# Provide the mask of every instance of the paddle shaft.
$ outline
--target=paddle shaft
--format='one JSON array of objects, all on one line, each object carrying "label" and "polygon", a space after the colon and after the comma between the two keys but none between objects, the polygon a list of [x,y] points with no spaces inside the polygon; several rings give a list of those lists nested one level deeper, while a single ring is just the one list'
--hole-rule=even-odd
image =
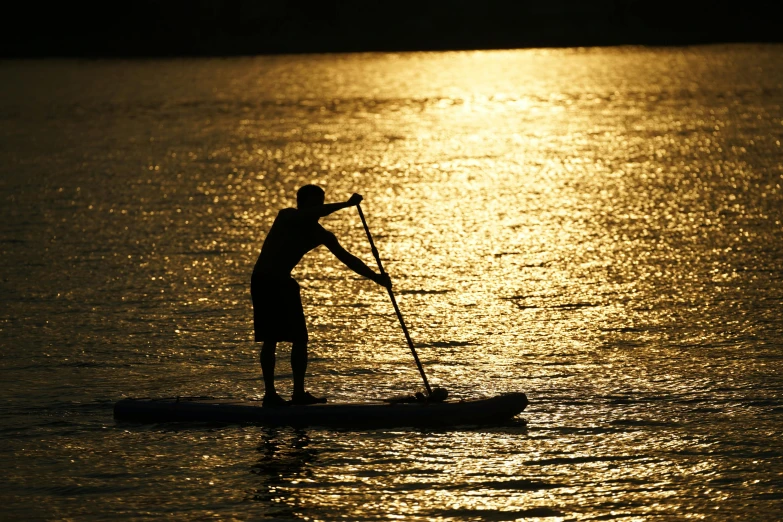
[{"label": "paddle shaft", "polygon": [[[428,395],[432,395],[432,390],[430,386],[406,326],[392,290],[391,288],[387,288],[388,293],[408,344],[424,383]],[[357,208],[371,247],[372,252],[378,265],[379,270],[382,275],[386,274],[365,218],[361,206],[357,204]]]}]

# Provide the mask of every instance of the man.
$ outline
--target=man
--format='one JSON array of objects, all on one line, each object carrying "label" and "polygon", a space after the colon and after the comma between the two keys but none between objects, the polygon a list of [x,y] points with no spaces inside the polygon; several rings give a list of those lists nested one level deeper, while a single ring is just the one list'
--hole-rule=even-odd
[{"label": "man", "polygon": [[315,397],[305,390],[304,383],[307,364],[307,352],[308,334],[301,301],[299,284],[291,277],[291,272],[306,253],[324,244],[338,259],[355,272],[389,289],[392,285],[387,275],[378,274],[342,247],[334,234],[324,229],[319,223],[319,219],[341,209],[357,205],[364,199],[358,194],[353,194],[347,202],[325,204],[325,192],[317,185],[306,185],[297,190],[297,208],[287,208],[280,210],[265,240],[252,274],[251,290],[254,312],[255,342],[262,342],[260,358],[265,387],[263,406],[281,406],[289,403],[277,394],[274,383],[275,355],[277,342],[292,342],[291,361],[294,385],[291,404],[325,403],[327,399]]}]

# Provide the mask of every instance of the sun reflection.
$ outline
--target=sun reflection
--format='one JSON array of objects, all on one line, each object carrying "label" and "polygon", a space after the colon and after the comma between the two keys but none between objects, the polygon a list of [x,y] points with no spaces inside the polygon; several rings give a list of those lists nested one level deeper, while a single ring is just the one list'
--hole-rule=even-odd
[{"label": "sun reflection", "polygon": [[[475,519],[715,518],[777,515],[779,374],[781,182],[779,49],[774,46],[717,46],[681,49],[621,48],[259,57],[207,60],[5,64],[6,70],[28,79],[29,93],[4,100],[9,131],[5,133],[4,282],[11,313],[4,325],[8,388],[15,393],[4,441],[39,467],[7,469],[16,499],[46,499],[49,519],[107,506],[105,513],[194,514],[192,518],[363,519],[396,516],[406,520]],[[514,424],[478,430],[349,432],[242,427],[138,428],[107,423],[109,399],[117,395],[259,397],[263,389],[252,331],[248,276],[277,210],[292,204],[296,188],[307,182],[322,184],[333,201],[358,192],[428,377],[457,399],[525,390],[532,404]],[[387,296],[351,274],[321,248],[297,268],[312,337],[309,384],[332,402],[376,399],[417,391],[421,383]],[[349,250],[371,264],[372,256],[356,212],[345,211],[322,221]],[[282,381],[290,375],[287,346],[280,349]]]}]

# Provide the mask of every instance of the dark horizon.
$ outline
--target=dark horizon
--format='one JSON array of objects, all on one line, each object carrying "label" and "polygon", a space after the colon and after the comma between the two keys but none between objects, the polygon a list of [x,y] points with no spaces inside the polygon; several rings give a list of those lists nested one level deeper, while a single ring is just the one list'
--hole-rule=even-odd
[{"label": "dark horizon", "polygon": [[715,2],[705,5],[672,1],[644,2],[636,0],[549,0],[545,2],[519,1],[510,6],[496,1],[396,2],[393,10],[386,6],[351,0],[327,3],[299,2],[288,0],[266,3],[243,0],[212,1],[205,0],[158,2],[147,0],[122,5],[39,6],[32,4],[8,13],[7,22],[14,29],[3,32],[3,58],[220,56],[266,54],[493,49],[544,47],[580,47],[618,45],[646,45],[659,46],[728,43],[782,42],[783,37],[776,21],[762,2]]}]

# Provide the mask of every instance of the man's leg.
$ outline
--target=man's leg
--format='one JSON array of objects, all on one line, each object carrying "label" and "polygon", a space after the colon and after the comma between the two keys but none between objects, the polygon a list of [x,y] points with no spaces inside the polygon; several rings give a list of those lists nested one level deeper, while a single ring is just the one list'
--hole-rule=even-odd
[{"label": "man's leg", "polygon": [[304,382],[308,360],[307,341],[301,341],[292,343],[291,364],[293,376],[293,385],[294,383],[293,395],[303,395],[305,392]]},{"label": "man's leg", "polygon": [[260,360],[265,389],[265,395],[270,397],[277,394],[274,381],[276,357],[275,355],[277,342],[273,341],[264,341],[260,353]]},{"label": "man's leg", "polygon": [[302,342],[294,342],[292,345],[291,361],[294,383],[294,387],[292,399],[293,404],[310,404],[323,403],[327,402],[325,398],[318,398],[305,391],[304,383],[308,359],[307,341]]}]

